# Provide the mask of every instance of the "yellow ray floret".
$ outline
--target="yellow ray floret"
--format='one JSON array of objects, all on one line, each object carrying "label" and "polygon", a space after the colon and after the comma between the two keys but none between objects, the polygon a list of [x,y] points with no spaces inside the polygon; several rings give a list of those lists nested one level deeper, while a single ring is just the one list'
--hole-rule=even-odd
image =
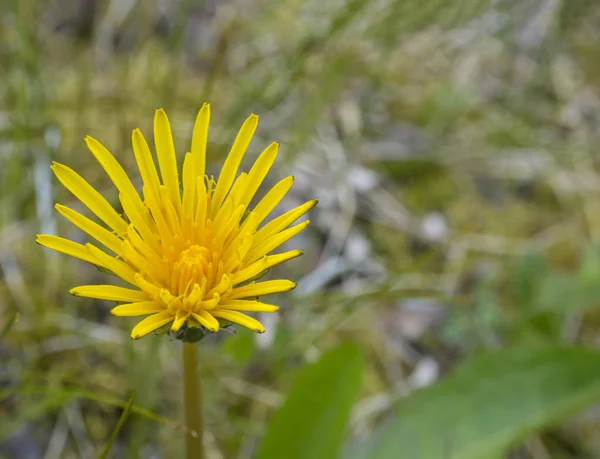
[{"label": "yellow ray floret", "polygon": [[36,236],[36,242],[41,245],[57,251],[99,266],[103,266],[99,260],[97,260],[89,250],[87,246],[57,236],[41,234]]},{"label": "yellow ray floret", "polygon": [[122,287],[109,285],[91,285],[89,286],[82,286],[76,287],[70,290],[70,294],[77,296],[122,302],[141,302],[146,301],[150,298],[147,293],[143,291],[130,289]]},{"label": "yellow ray floret", "polygon": [[258,124],[258,116],[253,114],[243,124],[216,180],[206,176],[206,153],[211,106],[204,103],[195,121],[189,153],[184,155],[180,175],[169,121],[163,109],[156,110],[154,122],[154,139],[158,169],[146,140],[137,128],[132,133],[133,152],[142,182],[141,195],[117,159],[97,140],[86,136],[86,144],[115,186],[123,212],[123,216],[84,179],[69,167],[56,163],[52,167],[59,181],[81,201],[101,222],[96,222],[68,207],[56,204],[57,211],[77,227],[99,242],[109,253],[90,243],[81,244],[52,235],[38,235],[36,240],[39,244],[101,267],[126,281],[131,287],[112,285],[91,285],[76,287],[70,291],[73,295],[123,303],[111,309],[115,316],[147,316],[133,328],[131,335],[134,340],[166,326],[176,333],[198,327],[216,333],[223,323],[234,323],[260,333],[265,332],[262,324],[243,312],[276,312],[278,306],[257,301],[257,297],[292,290],[296,283],[283,279],[256,282],[268,269],[303,254],[299,249],[276,254],[271,253],[310,224],[307,220],[290,227],[317,203],[315,198],[260,226],[292,187],[293,177],[287,177],[276,183],[252,209],[250,204],[276,159],[279,145],[275,142],[264,149],[248,172],[237,173]]}]

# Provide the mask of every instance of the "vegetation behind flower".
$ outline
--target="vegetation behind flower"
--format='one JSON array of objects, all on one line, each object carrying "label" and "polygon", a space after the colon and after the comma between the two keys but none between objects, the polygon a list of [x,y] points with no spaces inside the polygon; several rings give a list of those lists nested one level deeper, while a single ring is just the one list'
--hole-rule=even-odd
[{"label": "vegetation behind flower", "polygon": [[598,3],[593,1],[443,1],[437,0],[255,3],[167,2],[165,10],[145,2],[63,2],[0,2],[0,103],[0,393],[0,456],[21,457],[35,448],[39,457],[95,457],[104,449],[124,410],[128,415],[109,452],[116,457],[182,457],[185,433],[181,429],[179,346],[162,336],[131,341],[132,320],[111,316],[112,301],[75,298],[67,292],[74,286],[106,283],[112,277],[83,262],[44,250],[31,242],[36,233],[60,235],[83,245],[91,240],[53,211],[55,201],[91,216],[50,173],[53,160],[78,172],[114,206],[120,208],[119,192],[82,143],[85,134],[100,139],[127,172],[136,190],[142,190],[130,137],[133,126],[150,137],[157,106],[168,112],[180,169],[190,145],[197,108],[207,99],[214,103],[206,166],[216,177],[247,114],[259,113],[262,119],[239,170],[249,171],[254,160],[275,138],[282,143],[278,157],[258,196],[292,173],[295,185],[275,211],[279,216],[318,195],[320,203],[311,213],[311,225],[281,251],[303,249],[304,256],[272,268],[270,277],[298,280],[295,291],[267,298],[282,308],[275,314],[252,313],[267,329],[263,335],[238,327],[236,333],[211,333],[200,344],[208,457],[281,457],[281,445],[312,458],[348,457],[477,458],[509,449],[518,457],[597,457],[599,424],[592,411],[581,411],[598,401],[598,366],[593,348],[598,341],[598,164]]}]

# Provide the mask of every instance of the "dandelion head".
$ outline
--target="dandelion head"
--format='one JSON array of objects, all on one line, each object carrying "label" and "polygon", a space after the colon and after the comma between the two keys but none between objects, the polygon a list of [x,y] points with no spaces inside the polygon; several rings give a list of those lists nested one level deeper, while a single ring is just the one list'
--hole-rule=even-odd
[{"label": "dandelion head", "polygon": [[68,207],[57,204],[56,211],[96,241],[85,245],[53,235],[38,235],[36,239],[39,244],[93,264],[116,275],[131,285],[88,285],[71,289],[73,295],[119,302],[111,311],[115,316],[147,316],[132,329],[131,337],[136,339],[154,331],[169,331],[180,339],[193,340],[220,329],[225,324],[238,324],[260,333],[264,332],[264,326],[246,312],[275,312],[279,307],[262,301],[262,296],[292,290],[296,284],[286,279],[258,281],[271,267],[301,255],[301,250],[271,253],[304,229],[309,221],[293,224],[315,205],[317,200],[311,200],[265,223],[268,217],[292,186],[293,176],[278,181],[251,209],[250,204],[277,156],[278,144],[273,142],[258,157],[248,172],[237,173],[258,123],[258,117],[252,114],[242,126],[216,180],[206,175],[206,150],[210,112],[209,104],[204,104],[195,121],[190,151],[184,158],[180,175],[169,122],[163,109],[155,111],[154,136],[158,170],[148,144],[139,130],[134,130],[132,136],[133,150],[142,181],[141,194],[136,189],[121,165],[103,145],[91,137],[85,139],[88,147],[117,188],[122,215],[81,176],[65,165],[54,163],[52,168],[59,181],[97,217],[95,221]]}]

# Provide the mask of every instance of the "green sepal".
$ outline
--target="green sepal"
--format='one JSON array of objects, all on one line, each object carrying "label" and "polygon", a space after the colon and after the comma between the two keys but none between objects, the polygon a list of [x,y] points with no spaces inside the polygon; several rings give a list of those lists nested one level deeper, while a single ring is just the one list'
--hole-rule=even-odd
[{"label": "green sepal", "polygon": [[164,334],[168,332],[169,331],[172,324],[172,322],[170,322],[166,324],[155,330],[154,333],[158,335]]},{"label": "green sepal", "polygon": [[195,327],[188,325],[186,322],[177,332],[169,331],[169,335],[171,339],[178,340],[185,342],[194,343],[198,342],[208,335],[214,333],[202,326]]}]

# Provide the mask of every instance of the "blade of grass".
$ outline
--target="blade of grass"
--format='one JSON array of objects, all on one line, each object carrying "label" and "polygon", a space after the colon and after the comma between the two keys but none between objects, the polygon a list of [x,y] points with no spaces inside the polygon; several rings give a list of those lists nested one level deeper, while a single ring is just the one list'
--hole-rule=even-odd
[{"label": "blade of grass", "polygon": [[[40,386],[24,386],[20,387],[10,388],[0,390],[0,402],[8,396],[17,395],[33,394],[56,395],[64,395],[68,397],[74,397],[81,398],[105,404],[123,408],[127,407],[128,401],[126,401],[110,395],[82,389],[72,389],[48,388]],[[179,423],[159,415],[149,410],[137,405],[132,405],[131,412],[157,422],[170,426],[170,427],[187,433],[188,429]]]},{"label": "blade of grass", "polygon": [[112,433],[99,456],[99,459],[104,459],[107,455],[118,434],[125,423],[129,416],[132,411],[134,396],[133,392],[127,404],[120,417]]},{"label": "blade of grass", "polygon": [[8,319],[4,322],[0,328],[0,338],[3,338],[17,321],[19,316],[18,312],[16,309],[9,313]]}]

